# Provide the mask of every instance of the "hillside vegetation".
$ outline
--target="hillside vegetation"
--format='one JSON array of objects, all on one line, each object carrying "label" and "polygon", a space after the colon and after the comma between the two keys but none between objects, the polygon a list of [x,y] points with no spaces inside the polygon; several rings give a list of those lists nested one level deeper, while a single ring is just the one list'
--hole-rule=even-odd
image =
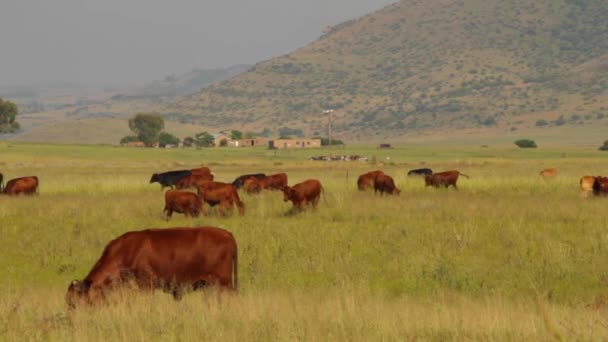
[{"label": "hillside vegetation", "polygon": [[334,131],[338,136],[354,139],[368,139],[375,134],[384,137],[398,137],[416,132],[451,133],[455,131],[486,131],[495,133],[567,125],[587,126],[606,125],[608,113],[608,8],[603,0],[439,0],[433,1],[403,0],[372,14],[334,26],[318,40],[292,53],[257,64],[246,72],[229,80],[209,87],[165,109],[175,118],[220,127],[239,125],[254,128],[266,127],[274,129],[284,126],[302,128],[309,134],[323,132],[327,121],[321,111],[326,108],[334,108]]}]

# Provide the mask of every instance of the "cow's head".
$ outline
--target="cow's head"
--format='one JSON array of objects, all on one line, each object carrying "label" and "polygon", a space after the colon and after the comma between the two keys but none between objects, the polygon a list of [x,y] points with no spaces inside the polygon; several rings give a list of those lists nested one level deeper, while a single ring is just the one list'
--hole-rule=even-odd
[{"label": "cow's head", "polygon": [[68,307],[72,309],[79,305],[87,304],[91,304],[91,300],[89,294],[91,287],[91,282],[88,280],[78,281],[80,280],[73,280],[70,284],[66,293],[65,298]]},{"label": "cow's head", "polygon": [[432,185],[432,175],[426,175],[424,179],[425,179],[425,185],[427,186]]},{"label": "cow's head", "polygon": [[151,177],[150,181],[148,182],[150,183],[157,182],[159,181],[158,176],[157,172],[156,174],[155,172]]},{"label": "cow's head", "polygon": [[296,195],[296,191],[292,188],[288,186],[285,186],[281,188],[282,193],[283,191],[284,197],[284,202],[286,202],[293,199]]}]

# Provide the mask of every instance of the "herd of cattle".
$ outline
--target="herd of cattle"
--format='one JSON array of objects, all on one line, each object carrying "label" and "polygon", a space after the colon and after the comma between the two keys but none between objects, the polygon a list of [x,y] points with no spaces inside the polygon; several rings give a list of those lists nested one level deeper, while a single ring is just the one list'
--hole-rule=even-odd
[{"label": "herd of cattle", "polygon": [[[231,233],[221,228],[209,227],[152,229],[128,232],[111,241],[105,248],[102,255],[84,279],[71,281],[65,299],[70,309],[82,304],[92,304],[105,301],[106,295],[114,288],[133,280],[140,289],[151,290],[158,288],[171,293],[175,299],[180,299],[185,291],[197,290],[212,285],[221,290],[236,291],[238,286],[238,257],[236,240]],[[211,207],[218,206],[221,214],[237,206],[240,215],[245,215],[245,207],[237,192],[241,189],[250,194],[256,194],[266,190],[282,191],[284,201],[292,201],[294,209],[302,209],[309,204],[316,208],[323,190],[321,183],[315,179],[309,179],[289,187],[287,173],[268,175],[261,173],[241,175],[231,183],[214,182],[214,174],[206,167],[187,170],[180,170],[153,174],[149,183],[159,182],[162,191],[165,187],[173,188],[166,191],[164,212],[168,221],[174,211],[196,218],[200,213],[207,214],[204,204]],[[362,191],[373,189],[375,193],[396,195],[400,193],[392,177],[378,169],[360,175],[357,180],[357,188]],[[459,176],[470,177],[456,170],[434,173],[430,168],[410,170],[408,176],[424,176],[425,186],[452,188],[456,189]],[[36,176],[23,177],[12,179],[3,187],[3,177],[0,173],[0,193],[9,195],[28,194],[37,194],[39,182]],[[608,177],[584,176],[580,180],[580,188],[586,193],[608,196]],[[556,169],[545,169],[539,174],[545,181],[556,177],[558,173]],[[190,188],[196,189],[196,193],[186,190]]]}]

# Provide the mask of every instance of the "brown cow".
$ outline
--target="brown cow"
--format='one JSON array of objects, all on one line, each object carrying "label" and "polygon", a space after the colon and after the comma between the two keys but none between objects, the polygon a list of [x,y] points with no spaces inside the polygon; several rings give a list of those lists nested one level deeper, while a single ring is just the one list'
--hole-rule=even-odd
[{"label": "brown cow", "polygon": [[187,216],[198,217],[202,209],[202,201],[196,193],[174,190],[169,190],[165,192],[165,206],[163,210],[166,214],[166,220],[168,221],[171,217],[173,212],[182,213]]},{"label": "brown cow", "polygon": [[558,173],[558,170],[554,168],[549,168],[542,170],[539,174],[544,180],[548,180],[552,179],[556,177]]},{"label": "brown cow", "polygon": [[7,182],[4,188],[4,194],[11,195],[15,195],[24,194],[29,195],[38,193],[38,186],[39,184],[38,177],[34,176],[27,176],[29,177],[24,177],[12,179]]},{"label": "brown cow", "polygon": [[599,177],[595,177],[595,180],[593,186],[593,191],[594,195],[598,196],[602,195],[604,196],[608,196],[608,177],[604,177],[598,176]]},{"label": "brown cow", "polygon": [[432,186],[437,188],[443,186],[447,189],[450,185],[457,189],[458,189],[456,184],[459,177],[459,175],[465,176],[466,178],[470,177],[455,170],[441,172],[430,175],[425,177],[425,186]]},{"label": "brown cow", "polygon": [[[198,184],[198,194],[200,199],[212,207],[219,204],[221,214],[223,215],[225,210],[231,210],[235,204],[238,208],[240,216],[245,214],[245,207],[239,196],[235,187],[227,183],[208,181],[204,181]],[[204,206],[202,211],[205,212]]]},{"label": "brown cow", "polygon": [[243,183],[243,187],[247,193],[252,194],[256,194],[260,192],[262,188],[261,187],[260,181],[256,178],[252,177],[245,179]]},{"label": "brown cow", "polygon": [[208,167],[202,167],[193,169],[190,170],[192,174],[197,175],[209,176],[213,177],[213,174]]},{"label": "brown cow", "polygon": [[319,181],[315,179],[310,179],[303,182],[297,184],[291,187],[285,187],[282,189],[284,196],[284,202],[292,201],[294,208],[301,209],[310,202],[315,209],[319,201],[321,192],[323,191],[323,187]]},{"label": "brown cow", "polygon": [[399,195],[401,191],[396,187],[393,178],[385,174],[378,174],[374,181],[374,192],[380,192],[381,196],[385,193]]},{"label": "brown cow", "polygon": [[277,173],[279,174],[270,175],[263,178],[259,180],[260,188],[262,189],[277,190],[281,190],[288,185],[288,178],[286,173]]},{"label": "brown cow", "polygon": [[383,171],[377,170],[375,171],[371,171],[361,175],[358,177],[357,184],[359,190],[364,191],[369,189],[374,188],[375,182],[376,177],[381,174],[383,174]]},{"label": "brown cow", "polygon": [[184,177],[178,180],[175,184],[176,189],[183,189],[193,187],[197,187],[197,184],[203,181],[213,181],[214,177],[211,173],[192,173],[192,174]]},{"label": "brown cow", "polygon": [[596,176],[585,176],[581,177],[579,182],[581,190],[581,196],[583,197],[587,197],[589,193],[593,192],[593,185],[595,181]]},{"label": "brown cow", "polygon": [[185,290],[195,290],[205,285],[217,286],[221,289],[236,291],[238,286],[238,257],[236,241],[231,233],[222,229],[213,227],[179,228],[151,229],[128,232],[113,240],[105,248],[102,255],[85,278],[81,281],[75,280],[70,284],[65,297],[67,303],[70,309],[82,304],[93,304],[103,301],[111,290],[132,280],[140,289],[151,291],[158,287],[172,294],[176,300],[180,299]]}]

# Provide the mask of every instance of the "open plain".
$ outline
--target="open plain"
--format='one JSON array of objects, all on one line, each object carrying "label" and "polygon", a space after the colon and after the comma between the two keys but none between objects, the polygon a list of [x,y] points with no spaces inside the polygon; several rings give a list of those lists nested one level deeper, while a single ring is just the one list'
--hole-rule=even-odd
[{"label": "open plain", "polygon": [[[261,148],[155,149],[133,149],[102,146],[40,145],[0,142],[0,170],[6,179],[36,174],[40,180],[39,196],[26,197],[0,196],[0,335],[3,340],[223,340],[234,341],[309,340],[603,340],[608,334],[608,198],[581,197],[578,182],[582,175],[608,175],[608,154],[591,148],[557,146],[528,150],[507,146],[398,146],[388,151],[369,146],[310,150],[274,151]],[[217,297],[212,291],[192,292],[176,303],[170,295],[159,291],[148,295],[124,288],[111,298],[111,304],[68,311],[63,298],[70,280],[84,278],[110,240],[129,230],[201,225],[220,226],[234,233],[239,249],[239,293]],[[318,209],[294,212],[278,191],[252,196],[240,192],[247,214],[221,217],[214,213],[194,219],[177,214],[167,223],[163,217],[163,195],[158,184],[147,183],[152,173],[203,166],[211,167],[217,180],[229,182],[240,174],[287,172],[290,185],[312,177],[320,180],[326,190]],[[425,188],[423,179],[406,176],[408,170],[427,166],[435,171],[458,169],[471,177],[459,179],[459,190]],[[357,175],[379,168],[394,178],[401,196],[380,196],[356,190]],[[309,155],[357,154],[369,157],[369,162],[343,162],[309,161]],[[549,182],[537,175],[544,168],[557,168],[560,174]]]}]

